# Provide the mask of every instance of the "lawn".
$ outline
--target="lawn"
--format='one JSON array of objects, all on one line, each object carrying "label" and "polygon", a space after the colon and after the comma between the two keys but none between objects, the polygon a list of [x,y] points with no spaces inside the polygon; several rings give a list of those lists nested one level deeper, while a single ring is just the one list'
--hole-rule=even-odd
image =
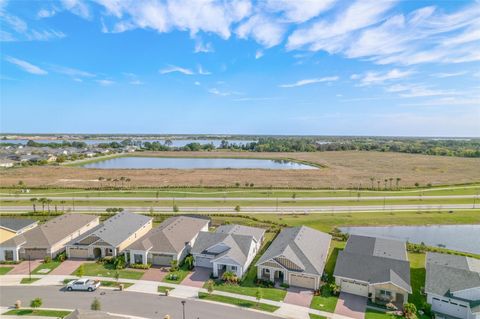
[{"label": "lawn", "polygon": [[310,308],[317,310],[319,310],[333,313],[335,310],[336,305],[339,297],[335,296],[326,297],[320,296],[314,296],[310,305]]},{"label": "lawn", "polygon": [[256,309],[262,311],[273,312],[280,308],[278,307],[262,303],[258,303],[250,301],[234,298],[216,295],[210,295],[206,293],[199,293],[198,295],[199,299],[208,300],[224,303],[235,305],[240,307]]},{"label": "lawn", "polygon": [[133,285],[133,283],[120,282],[114,281],[101,281],[100,280],[101,286],[106,287],[111,287],[118,288],[120,284],[124,284],[123,285],[125,289]]},{"label": "lawn", "polygon": [[34,278],[24,277],[26,278],[22,278],[20,282],[22,284],[30,284],[34,282],[39,280],[41,278]]},{"label": "lawn", "polygon": [[63,318],[71,313],[68,311],[49,310],[35,309],[13,309],[3,313],[3,315],[20,316],[43,316],[48,317]]},{"label": "lawn", "polygon": [[[185,264],[180,267],[179,268],[177,271],[171,272],[164,277],[162,281],[165,282],[169,283],[180,284],[190,272],[186,264]],[[169,280],[170,276],[177,276],[177,278],[175,279],[170,279]]]},{"label": "lawn", "polygon": [[14,268],[15,267],[0,267],[0,275],[4,275],[6,274]]},{"label": "lawn", "polygon": [[55,261],[50,261],[52,262],[44,263],[40,264],[38,267],[33,270],[32,274],[46,274],[50,273],[50,272],[61,264],[61,262]]},{"label": "lawn", "polygon": [[417,309],[421,309],[426,301],[426,297],[422,293],[423,288],[425,284],[426,271],[425,268],[425,260],[426,254],[414,253],[409,253],[408,257],[410,261],[411,273],[411,279],[412,293],[409,297],[409,301],[416,305]]},{"label": "lawn", "polygon": [[314,314],[309,314],[310,319],[327,319],[326,317]]},{"label": "lawn", "polygon": [[174,288],[163,286],[158,286],[157,291],[160,293],[165,293],[168,289],[168,291],[172,291]]},{"label": "lawn", "polygon": [[395,314],[390,314],[372,309],[367,308],[366,312],[365,313],[365,319],[397,319],[404,318],[403,316],[393,315]]},{"label": "lawn", "polygon": [[[113,265],[108,264],[94,263],[84,263],[84,275],[87,276],[110,277],[114,277],[117,270],[121,278],[129,279],[133,279],[137,280],[143,276],[144,271],[140,270],[128,270],[122,269],[116,270]],[[77,275],[77,269],[71,275]]]}]

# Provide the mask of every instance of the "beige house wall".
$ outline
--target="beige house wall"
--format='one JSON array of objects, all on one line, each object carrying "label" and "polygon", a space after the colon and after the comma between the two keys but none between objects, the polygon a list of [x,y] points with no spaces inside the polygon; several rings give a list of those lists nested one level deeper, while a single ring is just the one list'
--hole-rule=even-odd
[{"label": "beige house wall", "polygon": [[143,226],[124,241],[117,247],[118,253],[120,253],[121,252],[135,241],[144,235],[150,230],[152,229],[153,222],[151,220]]},{"label": "beige house wall", "polygon": [[11,238],[15,236],[16,234],[16,232],[11,231],[1,228],[0,229],[0,243],[2,243]]}]

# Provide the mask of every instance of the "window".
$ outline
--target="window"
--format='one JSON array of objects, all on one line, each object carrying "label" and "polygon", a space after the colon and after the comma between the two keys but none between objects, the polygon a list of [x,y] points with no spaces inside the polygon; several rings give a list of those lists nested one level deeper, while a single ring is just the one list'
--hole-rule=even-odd
[{"label": "window", "polygon": [[234,271],[238,270],[237,269],[237,266],[231,266],[231,270]]},{"label": "window", "polygon": [[270,269],[266,268],[265,267],[264,271],[267,275],[268,274],[270,273]]},{"label": "window", "polygon": [[390,296],[393,294],[389,291],[383,290],[380,290],[380,295],[389,296]]}]

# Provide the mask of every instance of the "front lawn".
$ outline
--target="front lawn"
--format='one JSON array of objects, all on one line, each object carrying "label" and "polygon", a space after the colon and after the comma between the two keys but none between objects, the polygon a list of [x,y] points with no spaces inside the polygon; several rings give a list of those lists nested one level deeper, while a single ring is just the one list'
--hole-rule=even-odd
[{"label": "front lawn", "polygon": [[157,291],[160,293],[164,293],[168,290],[169,292],[173,290],[174,290],[174,288],[163,286],[158,286]]},{"label": "front lawn", "polygon": [[133,285],[133,283],[120,282],[112,281],[100,281],[100,285],[103,287],[111,287],[118,288],[120,284],[124,284],[123,285],[125,289]]},{"label": "front lawn", "polygon": [[262,311],[273,312],[280,308],[278,307],[262,303],[258,303],[250,301],[234,298],[216,295],[210,295],[206,293],[199,293],[198,295],[199,299],[208,300],[235,305],[240,307],[256,309]]},{"label": "front lawn", "polygon": [[425,285],[426,270],[425,269],[425,260],[426,254],[420,253],[408,253],[408,257],[410,262],[411,272],[411,279],[412,293],[409,297],[409,302],[414,303],[419,311],[423,306],[426,301],[426,297],[422,294],[423,288]]},{"label": "front lawn", "polygon": [[14,268],[15,267],[0,267],[0,275],[4,275],[6,274]]},{"label": "front lawn", "polygon": [[339,297],[335,296],[326,297],[320,296],[314,296],[311,302],[310,307],[310,308],[314,309],[333,313],[335,310],[336,305]]},{"label": "front lawn", "polygon": [[186,264],[184,264],[176,271],[170,272],[164,277],[162,281],[165,282],[177,284],[180,284],[190,272]]},{"label": "front lawn", "polygon": [[39,266],[32,271],[32,274],[37,274],[41,275],[42,274],[46,274],[50,273],[50,272],[61,264],[61,262],[55,261],[50,261],[52,262],[44,263],[40,264]]},{"label": "front lawn", "polygon": [[326,317],[314,314],[309,314],[310,318],[311,319],[327,319]]},{"label": "front lawn", "polygon": [[22,316],[43,316],[48,317],[63,318],[70,314],[72,312],[66,311],[52,310],[30,309],[14,309],[6,312],[1,315]]},{"label": "front lawn", "polygon": [[25,277],[27,278],[22,278],[20,283],[23,284],[30,284],[40,279],[41,278],[33,278]]},{"label": "front lawn", "polygon": [[[117,270],[121,278],[139,280],[143,276],[144,272],[143,270],[128,270],[122,269],[116,270],[113,265],[109,264],[95,263],[84,263],[84,275],[87,276],[110,277],[114,277]],[[71,274],[76,276],[78,268]]]},{"label": "front lawn", "polygon": [[365,313],[365,319],[397,319],[404,318],[403,316],[399,316],[397,315],[376,310],[367,308],[366,312]]}]

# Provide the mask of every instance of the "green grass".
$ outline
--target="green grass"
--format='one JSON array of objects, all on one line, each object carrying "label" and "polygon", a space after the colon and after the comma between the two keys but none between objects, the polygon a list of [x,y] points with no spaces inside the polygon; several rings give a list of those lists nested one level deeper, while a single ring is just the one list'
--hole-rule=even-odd
[{"label": "green grass", "polygon": [[71,313],[72,312],[66,311],[53,310],[31,309],[13,309],[15,310],[10,310],[2,314],[4,315],[19,316],[41,316],[50,317],[63,318]]},{"label": "green grass", "polygon": [[[39,266],[32,271],[32,274],[47,274],[57,267],[61,264],[61,262],[55,261],[50,261],[52,262],[44,263],[40,264]],[[39,272],[43,269],[50,269],[50,271],[45,273]]]},{"label": "green grass", "polygon": [[310,305],[310,308],[317,310],[319,310],[333,313],[335,310],[336,305],[338,300],[337,296],[324,297],[320,296],[314,296]]},{"label": "green grass", "polygon": [[[128,270],[122,269],[116,270],[113,265],[108,264],[94,263],[84,263],[84,271],[85,269],[84,275],[87,276],[110,277],[114,277],[117,270],[121,278],[139,280],[143,275],[144,271],[140,270],[132,271],[134,270]],[[77,275],[77,269],[71,274],[73,275]]]},{"label": "green grass", "polygon": [[379,311],[372,309],[367,308],[366,312],[365,313],[365,319],[396,319],[405,318],[402,316],[400,316]]},{"label": "green grass", "polygon": [[120,282],[112,281],[102,281],[104,280],[100,281],[100,285],[104,287],[113,287],[118,288],[120,284],[124,284],[123,285],[125,289],[133,285],[133,283]]},{"label": "green grass", "polygon": [[421,309],[426,301],[426,297],[422,293],[423,288],[425,284],[426,271],[425,268],[425,262],[426,254],[414,253],[409,253],[408,256],[410,262],[411,272],[411,279],[412,293],[409,297],[409,302],[416,304],[417,309]]},{"label": "green grass", "polygon": [[310,319],[327,319],[326,317],[314,314],[309,314]]},{"label": "green grass", "polygon": [[0,275],[4,275],[6,274],[14,268],[15,267],[2,267],[4,266],[0,267]]},{"label": "green grass", "polygon": [[[163,279],[162,281],[165,282],[169,283],[180,284],[190,272],[185,264],[180,267],[179,266],[179,270],[173,272],[169,272]],[[178,276],[176,280],[172,280],[168,278],[170,275],[170,274]]]},{"label": "green grass", "polygon": [[160,293],[165,293],[168,289],[168,291],[172,291],[174,288],[163,286],[158,286],[157,291]]},{"label": "green grass", "polygon": [[255,309],[268,312],[273,312],[280,308],[278,307],[262,303],[258,303],[250,301],[217,295],[210,295],[206,293],[199,293],[198,295],[199,299],[206,300],[214,301],[224,303],[235,305],[240,307],[249,308]]},{"label": "green grass", "polygon": [[34,278],[24,277],[26,278],[22,278],[20,282],[22,284],[30,284],[40,279],[41,278]]}]

